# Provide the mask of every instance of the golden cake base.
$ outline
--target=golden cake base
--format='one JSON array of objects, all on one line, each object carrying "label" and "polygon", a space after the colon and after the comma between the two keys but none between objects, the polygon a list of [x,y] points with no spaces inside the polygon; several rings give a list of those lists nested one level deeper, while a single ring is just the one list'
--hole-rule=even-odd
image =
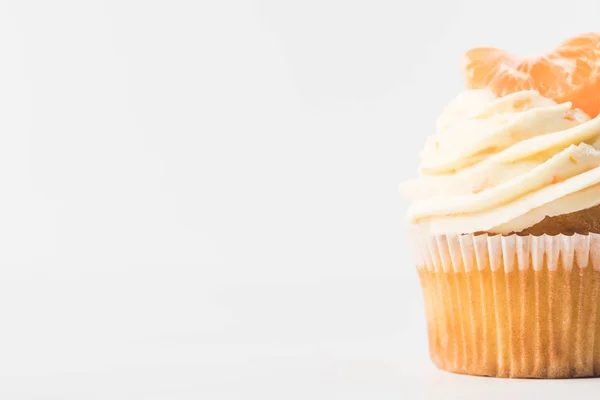
[{"label": "golden cake base", "polygon": [[572,269],[566,269],[559,265],[553,272],[546,268],[536,271],[532,268],[507,272],[501,268],[494,270],[448,271],[420,268],[419,273],[426,309],[430,357],[439,368],[457,373],[499,377],[528,378],[564,378],[600,376],[600,319],[598,315],[600,304],[600,273],[591,267],[579,268],[576,263]]}]

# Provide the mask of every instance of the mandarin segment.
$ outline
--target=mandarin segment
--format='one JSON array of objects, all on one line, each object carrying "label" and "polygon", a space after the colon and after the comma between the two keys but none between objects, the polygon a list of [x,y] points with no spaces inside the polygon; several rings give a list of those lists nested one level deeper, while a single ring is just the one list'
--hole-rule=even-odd
[{"label": "mandarin segment", "polygon": [[488,47],[471,49],[464,54],[462,62],[463,77],[469,89],[488,89],[501,96],[524,90],[537,90],[542,95],[560,103],[568,101],[572,102],[574,107],[582,110],[593,118],[600,113],[600,33],[586,33],[572,38],[564,42],[551,52],[541,56],[521,58],[500,49]]}]

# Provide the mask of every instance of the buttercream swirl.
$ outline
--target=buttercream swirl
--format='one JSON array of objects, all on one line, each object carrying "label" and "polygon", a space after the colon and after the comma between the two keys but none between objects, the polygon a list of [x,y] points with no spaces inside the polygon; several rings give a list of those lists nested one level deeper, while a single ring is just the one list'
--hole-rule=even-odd
[{"label": "buttercream swirl", "polygon": [[447,106],[437,122],[437,133],[428,139],[421,155],[420,178],[402,184],[402,192],[413,201],[408,211],[409,221],[423,226],[433,234],[454,233],[469,233],[483,231],[504,234],[523,230],[539,222],[546,217],[570,213],[600,204],[600,152],[594,144],[600,135],[600,117],[591,119],[582,111],[571,108],[571,103],[558,104],[534,91],[523,91],[500,97],[486,90],[471,90],[461,94]]}]

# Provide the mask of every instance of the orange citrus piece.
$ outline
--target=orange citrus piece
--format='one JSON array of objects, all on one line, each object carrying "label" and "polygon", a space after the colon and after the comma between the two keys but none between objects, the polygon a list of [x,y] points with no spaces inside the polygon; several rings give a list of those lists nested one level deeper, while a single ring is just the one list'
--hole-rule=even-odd
[{"label": "orange citrus piece", "polygon": [[592,118],[600,114],[600,33],[585,33],[572,38],[564,42],[548,54],[532,57],[518,57],[498,48],[475,48],[466,52],[463,57],[462,68],[463,76],[469,89],[488,89],[500,96],[523,90],[536,90],[544,96],[552,99],[559,103],[569,101],[573,103],[573,107],[581,109]]}]

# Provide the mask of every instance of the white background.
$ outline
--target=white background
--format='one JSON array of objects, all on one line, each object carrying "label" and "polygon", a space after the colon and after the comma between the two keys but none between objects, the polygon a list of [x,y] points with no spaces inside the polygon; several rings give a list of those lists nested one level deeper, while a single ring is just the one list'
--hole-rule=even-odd
[{"label": "white background", "polygon": [[0,398],[13,399],[281,399],[525,398],[575,396],[600,391],[598,380],[544,381],[511,381],[459,376],[437,371],[429,361],[419,282],[406,244],[404,215],[407,205],[397,191],[398,183],[416,174],[419,150],[444,105],[463,88],[459,70],[460,53],[475,45],[500,46],[520,54],[545,51],[573,34],[599,29],[600,3],[593,1],[437,1],[365,0],[27,1],[0,1]]}]

